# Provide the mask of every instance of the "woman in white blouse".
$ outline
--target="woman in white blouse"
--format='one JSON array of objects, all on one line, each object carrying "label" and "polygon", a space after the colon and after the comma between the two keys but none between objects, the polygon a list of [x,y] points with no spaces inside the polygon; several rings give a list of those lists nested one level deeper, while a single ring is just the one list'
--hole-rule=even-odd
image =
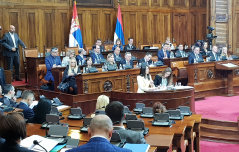
[{"label": "woman in white blouse", "polygon": [[140,70],[140,75],[137,76],[138,89],[137,93],[145,93],[145,91],[152,91],[158,89],[155,86],[151,76],[149,73],[149,67],[147,66],[142,66]]}]

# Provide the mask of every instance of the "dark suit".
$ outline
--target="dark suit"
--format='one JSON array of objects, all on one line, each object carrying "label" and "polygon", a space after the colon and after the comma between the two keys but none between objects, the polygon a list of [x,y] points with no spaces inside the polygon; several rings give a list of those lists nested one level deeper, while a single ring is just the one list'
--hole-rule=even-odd
[{"label": "dark suit", "polygon": [[134,45],[130,46],[129,45],[128,43],[124,48],[124,50],[136,50],[136,47]]},{"label": "dark suit", "polygon": [[[122,65],[126,64],[126,60],[124,59],[122,59],[120,63]],[[130,64],[132,68],[134,67],[133,60],[130,60]]]},{"label": "dark suit", "polygon": [[[163,60],[164,56],[165,58],[164,53],[162,49],[158,51],[158,60],[161,60],[163,63]],[[167,49],[166,52],[167,58],[170,58],[170,53]]]},{"label": "dark suit", "polygon": [[86,144],[70,150],[65,151],[67,152],[132,152],[131,150],[120,148],[110,143],[107,139],[100,137],[93,137],[95,138],[91,138]]},{"label": "dark suit", "polygon": [[[78,65],[84,65],[86,60],[86,57],[84,55],[83,58],[79,55],[76,57],[77,63]],[[80,61],[80,64],[79,63]]]},{"label": "dark suit", "polygon": [[34,116],[34,112],[31,108],[30,109],[28,105],[22,102],[20,102],[18,106],[15,107],[18,108],[23,109],[24,118],[27,119],[29,119],[33,117]]},{"label": "dark suit", "polygon": [[[156,75],[154,80],[154,85],[155,85],[155,87],[157,87],[160,86],[162,84],[162,77],[161,77],[158,75]],[[169,82],[167,81],[167,86],[169,85]],[[167,79],[168,80],[168,79]]]},{"label": "dark suit", "polygon": [[[145,62],[146,64],[145,58],[141,58],[141,60],[140,58],[138,62],[140,63],[144,63]],[[152,60],[151,59],[147,62],[149,66],[150,65],[152,64]]]},{"label": "dark suit", "polygon": [[139,144],[146,144],[146,140],[144,139],[144,135],[140,132],[130,130],[126,130],[120,127],[113,127],[113,129],[117,131],[120,135],[121,139],[126,139],[126,143]]},{"label": "dark suit", "polygon": [[0,84],[3,89],[3,86],[7,85],[6,84],[6,82],[4,70],[1,66],[0,69]]},{"label": "dark suit", "polygon": [[199,60],[203,61],[202,55],[200,54],[198,54],[198,58],[199,57],[197,60],[195,54],[193,53],[191,53],[188,58],[188,63],[190,64],[194,63],[194,59],[195,60],[198,62]]},{"label": "dark suit", "polygon": [[113,53],[115,61],[116,62],[117,57],[121,62],[122,58],[121,54],[118,55],[120,56],[116,56],[115,53]]},{"label": "dark suit", "polygon": [[[112,48],[113,52],[117,46],[118,45],[114,45]],[[120,48],[120,50],[123,50],[123,45],[121,45]]]},{"label": "dark suit", "polygon": [[187,57],[187,53],[184,51],[180,52],[180,50],[177,50],[175,54],[176,57],[178,58],[183,57]]},{"label": "dark suit", "polygon": [[44,79],[48,81],[50,81],[50,80],[54,82],[54,78],[52,74],[51,70],[54,64],[59,65],[63,64],[61,62],[61,60],[59,56],[54,57],[51,55],[49,55],[49,56],[45,58],[45,62],[47,70],[47,71],[46,75]]},{"label": "dark suit", "polygon": [[10,141],[5,141],[4,143],[0,144],[0,152],[34,152],[34,151],[26,149],[27,148],[20,147],[18,143]]},{"label": "dark suit", "polygon": [[16,107],[17,106],[15,102],[7,97],[5,96],[2,98],[0,98],[0,102],[4,103],[2,104],[7,106],[10,107]]},{"label": "dark suit", "polygon": [[[104,46],[100,45],[100,51],[101,53],[104,52],[105,48],[104,50]],[[95,50],[93,48],[95,45],[92,47],[92,50]]]},{"label": "dark suit", "polygon": [[[16,47],[15,45],[14,47],[14,43],[11,36],[9,32],[7,33],[5,33],[3,37],[2,43],[5,47],[6,49],[3,53],[3,57],[4,55],[7,59],[7,68],[11,70],[13,73],[13,69],[12,68],[14,64],[15,70],[15,77],[18,78],[19,78],[20,74],[19,76],[20,61],[19,56],[20,58],[19,49],[19,44],[23,47],[25,48],[26,47],[24,43],[21,40],[16,33],[13,33],[15,40]],[[12,48],[16,48],[16,51],[12,51]]]},{"label": "dark suit", "polygon": [[100,60],[105,58],[103,56],[100,52],[100,55],[99,53],[97,57],[96,53],[92,53],[90,56],[92,59],[93,64],[96,63],[100,63]]},{"label": "dark suit", "polygon": [[215,53],[215,54],[214,56],[213,52],[209,52],[211,53],[208,53],[209,58],[210,56],[210,61],[217,61],[221,58],[220,57],[219,53]]}]

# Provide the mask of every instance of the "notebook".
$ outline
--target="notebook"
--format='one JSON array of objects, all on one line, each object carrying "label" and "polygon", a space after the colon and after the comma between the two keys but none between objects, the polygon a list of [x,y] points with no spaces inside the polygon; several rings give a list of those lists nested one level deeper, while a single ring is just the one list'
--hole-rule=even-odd
[{"label": "notebook", "polygon": [[148,144],[132,144],[126,143],[123,148],[132,150],[134,152],[148,152],[148,151],[150,147],[150,145]]}]

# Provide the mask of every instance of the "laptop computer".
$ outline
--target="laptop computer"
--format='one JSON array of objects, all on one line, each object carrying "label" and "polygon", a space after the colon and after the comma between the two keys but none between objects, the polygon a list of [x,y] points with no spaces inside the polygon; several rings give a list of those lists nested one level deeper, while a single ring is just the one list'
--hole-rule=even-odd
[{"label": "laptop computer", "polygon": [[153,108],[149,107],[146,107],[142,108],[142,115],[141,113],[140,117],[145,118],[153,118],[154,117]]},{"label": "laptop computer", "polygon": [[68,119],[74,119],[79,120],[83,118],[84,116],[85,118],[85,114],[82,114],[82,112],[81,108],[77,107],[79,108],[71,108],[71,113],[68,117]]},{"label": "laptop computer", "polygon": [[88,128],[90,124],[90,123],[93,118],[89,117],[85,117],[83,120],[83,125],[80,130],[82,132],[88,132]]}]

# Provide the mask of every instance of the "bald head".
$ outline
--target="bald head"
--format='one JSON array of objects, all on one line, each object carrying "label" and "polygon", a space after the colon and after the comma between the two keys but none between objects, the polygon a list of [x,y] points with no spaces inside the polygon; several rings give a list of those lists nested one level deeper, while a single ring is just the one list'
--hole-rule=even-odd
[{"label": "bald head", "polygon": [[14,33],[15,31],[15,26],[11,25],[9,27],[9,32]]}]

